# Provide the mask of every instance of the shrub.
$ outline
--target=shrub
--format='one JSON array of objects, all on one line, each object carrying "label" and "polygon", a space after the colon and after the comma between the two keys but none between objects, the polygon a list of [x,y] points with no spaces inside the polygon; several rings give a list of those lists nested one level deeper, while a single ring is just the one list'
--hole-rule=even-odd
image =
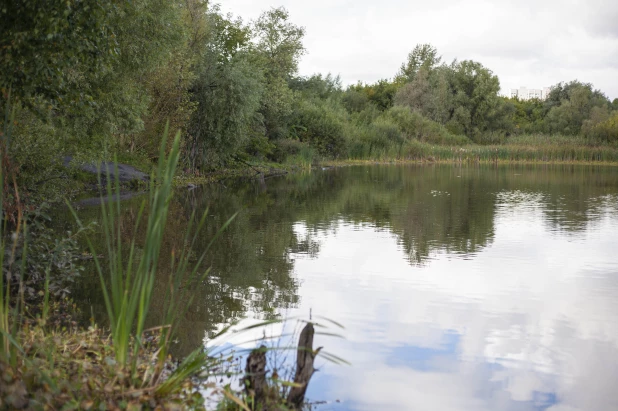
[{"label": "shrub", "polygon": [[332,106],[328,101],[318,100],[302,100],[299,105],[294,120],[298,136],[301,142],[306,143],[318,150],[321,155],[336,157],[340,156],[345,151],[345,142],[344,127],[346,114],[342,109]]},{"label": "shrub", "polygon": [[591,127],[587,130],[585,132],[586,137],[608,142],[612,143],[614,142],[618,142],[618,111],[614,111],[608,119],[604,121],[598,123]]},{"label": "shrub", "polygon": [[452,134],[442,125],[421,115],[419,112],[410,110],[410,108],[402,106],[394,106],[383,115],[391,119],[400,129],[408,139],[415,139],[419,141],[433,144],[446,145],[462,145],[470,143],[469,139],[464,136]]}]

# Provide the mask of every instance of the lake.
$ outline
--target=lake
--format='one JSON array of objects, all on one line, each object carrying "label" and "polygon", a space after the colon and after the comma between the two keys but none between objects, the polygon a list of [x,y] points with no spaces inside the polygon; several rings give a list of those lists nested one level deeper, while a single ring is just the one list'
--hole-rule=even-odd
[{"label": "lake", "polygon": [[[315,345],[348,361],[350,365],[336,365],[321,358],[307,394],[320,410],[618,410],[618,168],[583,166],[468,166],[375,165],[342,167],[295,174],[260,181],[234,180],[178,192],[173,202],[165,250],[179,246],[191,213],[208,209],[208,226],[198,242],[198,250],[205,248],[220,226],[237,211],[237,217],[211,248],[207,262],[212,268],[207,281],[195,288],[195,298],[179,328],[176,352],[182,356],[202,344],[224,344],[208,338],[233,321],[246,326],[264,319],[311,318],[327,325],[326,317],[345,326],[343,330],[331,324],[326,331],[340,334],[345,338],[317,335]],[[102,313],[97,279],[85,278],[73,293],[86,312]],[[293,319],[261,331],[230,336],[222,347],[250,348],[256,344],[245,342],[264,333],[277,334],[299,327]],[[123,202],[123,230],[129,238],[140,198]],[[166,289],[164,279],[157,286],[152,323],[156,323],[157,304]],[[98,219],[98,208],[84,208],[80,212],[83,219]]]}]

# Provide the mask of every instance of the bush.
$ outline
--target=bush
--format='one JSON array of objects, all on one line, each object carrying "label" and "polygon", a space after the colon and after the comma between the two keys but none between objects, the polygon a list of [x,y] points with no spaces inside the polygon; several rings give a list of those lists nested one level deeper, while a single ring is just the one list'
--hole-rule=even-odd
[{"label": "bush", "polygon": [[355,159],[376,158],[395,157],[399,156],[401,147],[405,140],[397,125],[388,118],[380,117],[375,121],[368,125],[364,124],[355,124],[349,125],[346,129],[346,133],[348,137],[348,156]]},{"label": "bush", "polygon": [[384,115],[395,123],[405,135],[407,139],[415,139],[422,142],[441,145],[463,145],[467,144],[471,141],[464,136],[452,134],[442,125],[421,115],[419,112],[413,111],[410,108],[402,106],[395,106],[386,112]]},{"label": "bush", "polygon": [[312,150],[307,143],[304,143],[296,139],[291,139],[280,139],[274,141],[274,149],[271,156],[272,160],[278,162],[283,162],[290,157],[298,156],[302,152],[308,149]]},{"label": "bush", "polygon": [[42,180],[58,174],[61,169],[62,140],[57,129],[53,126],[48,118],[42,118],[23,108],[17,106],[15,121],[15,125],[9,147],[9,155],[15,166],[17,166],[21,184],[30,187],[38,184]]},{"label": "bush", "polygon": [[608,119],[592,126],[587,130],[585,132],[586,137],[612,143],[618,142],[618,111],[614,111]]},{"label": "bush", "polygon": [[345,140],[344,127],[346,120],[346,112],[340,107],[335,107],[327,101],[321,100],[304,100],[299,103],[294,120],[295,129],[301,142],[306,143],[315,148],[322,155],[336,158],[344,153],[345,149]]}]

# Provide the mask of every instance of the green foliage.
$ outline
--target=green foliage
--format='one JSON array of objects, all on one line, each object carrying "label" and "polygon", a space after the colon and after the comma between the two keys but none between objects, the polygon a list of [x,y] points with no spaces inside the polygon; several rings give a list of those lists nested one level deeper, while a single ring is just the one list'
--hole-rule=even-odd
[{"label": "green foliage", "polygon": [[499,100],[498,93],[500,89],[500,84],[498,78],[490,71],[477,62],[467,60],[460,62],[454,62],[451,66],[453,73],[452,86],[454,90],[454,106],[464,108],[463,121],[459,123],[463,128],[466,135],[472,138],[477,135],[489,129],[489,118],[495,108]]},{"label": "green foliage", "polygon": [[113,34],[111,18],[114,14],[114,1],[65,1],[61,2],[50,0],[39,1],[25,0],[4,2],[0,10],[0,19],[3,23],[0,38],[0,64],[3,68],[0,74],[0,89],[7,90],[11,87],[16,100],[23,102],[34,96],[43,99],[45,105],[62,106],[92,104],[94,96],[88,90],[77,87],[79,77],[83,75],[90,76],[107,69],[116,59],[118,53],[116,39]]},{"label": "green foliage", "polygon": [[348,88],[345,92],[342,97],[342,102],[345,108],[351,113],[357,113],[367,109],[370,103],[369,98],[366,93],[357,90],[353,88]]},{"label": "green foliage", "polygon": [[273,8],[261,14],[254,24],[253,29],[256,36],[256,50],[264,62],[267,80],[274,78],[287,78],[293,75],[297,72],[299,59],[306,52],[302,42],[305,32],[305,28],[297,26],[290,22],[290,16],[288,11],[283,7]]},{"label": "green foliage", "polygon": [[197,109],[193,115],[189,130],[189,140],[186,148],[189,165],[192,169],[211,169],[223,165],[233,155],[248,143],[251,129],[258,120],[257,111],[260,106],[263,89],[260,72],[255,70],[245,53],[238,53],[226,64],[207,61],[196,83],[193,95],[197,105]]},{"label": "green foliage", "polygon": [[373,103],[376,107],[383,111],[391,107],[394,103],[394,98],[398,88],[398,85],[385,79],[383,79],[374,84],[365,84],[359,83],[347,89],[357,92],[364,93],[366,96],[369,102]]},{"label": "green foliage", "polygon": [[325,77],[320,74],[315,74],[308,77],[294,77],[289,80],[289,85],[290,89],[300,92],[303,98],[314,98],[325,99],[338,96],[342,92],[341,80],[339,76],[333,76],[329,72]]},{"label": "green foliage", "polygon": [[264,91],[259,112],[263,119],[264,134],[271,140],[286,138],[288,134],[289,119],[292,113],[293,93],[289,86],[288,81],[297,74],[299,58],[306,52],[302,42],[306,30],[290,22],[289,12],[283,6],[263,12],[253,25],[253,32],[255,36],[255,64],[264,71]]},{"label": "green foliage", "polygon": [[525,100],[520,100],[516,98],[512,99],[508,99],[504,98],[504,104],[510,106],[509,110],[511,111],[510,118],[512,122],[513,132],[515,134],[524,134],[537,133],[542,131],[544,126],[545,109],[545,105],[543,101],[537,99]]},{"label": "green foliage", "polygon": [[418,44],[408,55],[406,62],[401,65],[400,70],[396,77],[396,81],[404,83],[413,81],[420,70],[429,71],[433,69],[440,64],[441,60],[436,48],[430,44]]},{"label": "green foliage", "polygon": [[[561,83],[554,86],[545,103],[545,107],[547,111],[545,122],[545,128],[547,132],[571,135],[576,135],[582,132],[582,127],[590,128],[592,123],[600,122],[598,117],[609,110],[610,104],[606,96],[597,90],[594,90],[592,84],[573,81],[565,84]],[[588,124],[584,123],[588,120]]]},{"label": "green foliage", "polygon": [[[201,173],[228,166],[231,159],[285,161],[304,152],[304,157],[338,158],[350,153],[361,155],[399,156],[403,146],[412,140],[444,145],[461,145],[470,140],[479,144],[503,144],[513,135],[545,133],[575,136],[584,135],[593,142],[613,142],[612,113],[618,109],[618,99],[612,103],[592,85],[575,81],[555,85],[546,102],[499,98],[500,82],[493,72],[478,62],[467,60],[444,63],[435,47],[427,43],[414,46],[394,79],[383,79],[371,84],[358,83],[343,90],[339,76],[325,75],[298,76],[298,64],[306,51],[303,44],[305,29],[295,24],[286,8],[270,8],[249,25],[204,0],[65,1],[61,2],[27,0],[8,4],[0,10],[4,23],[0,40],[0,61],[4,69],[0,75],[1,108],[9,107],[8,90],[12,86],[16,117],[14,140],[7,145],[10,162],[24,191],[39,191],[39,198],[49,198],[68,187],[73,176],[62,167],[62,156],[69,155],[81,161],[103,160],[103,156],[115,154],[152,168],[159,155],[159,136],[167,125],[181,132],[181,152],[185,171]],[[407,107],[408,114],[394,106]]]},{"label": "green foliage", "polygon": [[610,114],[603,114],[596,119],[597,121],[591,119],[589,124],[584,124],[585,127],[583,133],[586,136],[593,139],[611,143],[618,143],[618,109]]},{"label": "green foliage", "polygon": [[445,127],[438,123],[422,116],[419,112],[410,110],[410,108],[402,106],[395,106],[383,114],[387,117],[393,120],[408,139],[415,139],[419,141],[433,144],[446,145],[461,145],[470,143],[470,140],[464,136],[451,134]]},{"label": "green foliage", "polygon": [[294,111],[293,123],[297,126],[297,135],[300,141],[308,144],[318,150],[321,155],[328,156],[337,157],[343,154],[345,145],[344,126],[348,113],[328,101],[315,99],[309,100],[302,99]]},{"label": "green foliage", "polygon": [[477,140],[482,134],[504,125],[505,108],[498,94],[500,87],[498,79],[491,71],[477,62],[469,60],[438,66],[440,59],[435,48],[428,45],[418,45],[410,55],[407,63],[403,65],[396,81],[404,83],[395,96],[396,104],[407,106],[425,116],[446,126],[452,134],[462,134]]}]

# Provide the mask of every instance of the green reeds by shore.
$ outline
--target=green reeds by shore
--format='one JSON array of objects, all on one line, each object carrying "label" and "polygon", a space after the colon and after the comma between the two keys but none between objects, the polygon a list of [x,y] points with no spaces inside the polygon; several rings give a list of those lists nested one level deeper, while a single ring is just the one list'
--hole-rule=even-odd
[{"label": "green reeds by shore", "polygon": [[504,144],[494,145],[477,145],[471,144],[460,146],[450,146],[434,145],[414,140],[408,141],[399,147],[391,147],[367,153],[361,156],[350,156],[347,160],[410,161],[465,162],[515,162],[538,163],[611,163],[618,164],[618,147],[610,145],[592,144],[586,141],[575,141],[571,138],[526,136],[511,139]]},{"label": "green reeds by shore", "polygon": [[[173,186],[174,175],[179,156],[180,137],[177,133],[169,155],[165,154],[166,136],[162,143],[157,171],[152,175],[148,200],[142,204],[134,233],[145,218],[146,233],[143,245],[137,253],[135,234],[128,247],[122,244],[117,219],[120,213],[120,203],[112,201],[119,187],[107,179],[107,201],[101,201],[103,220],[102,229],[106,246],[104,259],[98,257],[99,251],[90,243],[106,306],[110,328],[109,334],[95,326],[85,329],[54,330],[45,325],[45,316],[49,310],[49,289],[45,288],[43,316],[28,320],[21,293],[28,236],[20,214],[11,237],[1,233],[0,263],[4,263],[5,254],[14,261],[17,238],[23,238],[21,268],[9,266],[9,271],[17,271],[18,284],[10,284],[16,274],[11,272],[0,281],[0,372],[3,382],[0,392],[0,409],[34,409],[41,408],[64,409],[119,408],[168,406],[175,403],[184,407],[201,406],[201,395],[193,388],[191,378],[202,371],[218,366],[218,360],[209,357],[203,347],[199,347],[170,372],[168,353],[175,329],[174,325],[191,301],[191,284],[204,278],[208,272],[200,268],[208,247],[197,258],[197,262],[189,262],[196,237],[205,223],[207,212],[199,219],[193,217],[184,240],[184,246],[173,260],[165,299],[164,324],[146,331],[145,325],[149,310]],[[8,244],[6,239],[13,239],[13,244]]]}]

